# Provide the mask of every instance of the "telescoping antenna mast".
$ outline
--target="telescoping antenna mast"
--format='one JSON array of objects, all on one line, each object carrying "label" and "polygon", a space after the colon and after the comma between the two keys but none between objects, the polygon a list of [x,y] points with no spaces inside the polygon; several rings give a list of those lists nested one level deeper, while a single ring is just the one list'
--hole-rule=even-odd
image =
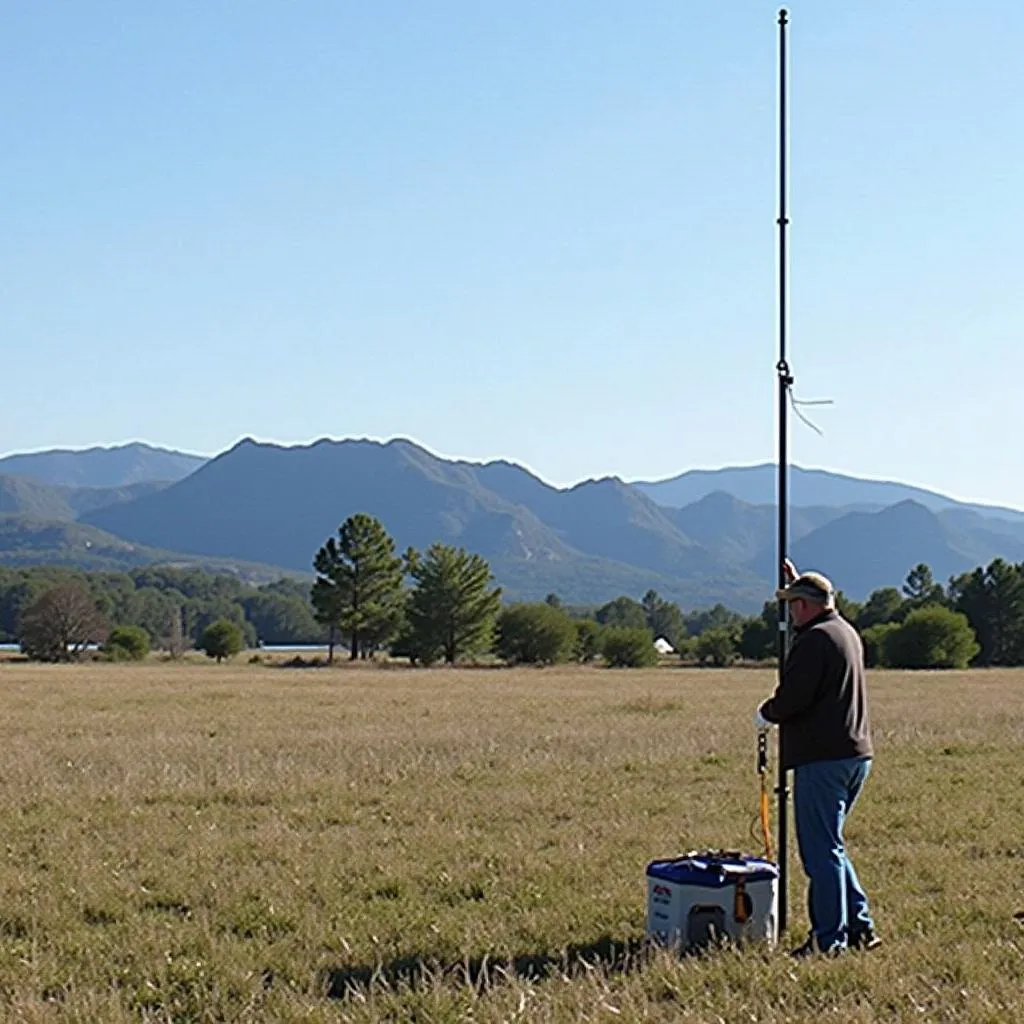
[{"label": "telescoping antenna mast", "polygon": [[[778,334],[779,356],[776,366],[778,382],[778,487],[777,491],[778,527],[778,571],[780,588],[787,583],[784,564],[787,557],[788,537],[788,399],[793,380],[787,360],[786,336],[787,332],[787,264],[786,233],[788,228],[786,157],[787,135],[786,52],[787,10],[783,8],[778,15],[779,37],[779,78],[778,165],[779,205],[777,221],[779,236],[778,269]],[[788,908],[788,776],[782,762],[781,728],[778,755],[778,839],[779,889],[778,922],[780,934],[786,931]],[[778,601],[778,672],[781,683],[788,642],[788,609],[785,601]]]}]

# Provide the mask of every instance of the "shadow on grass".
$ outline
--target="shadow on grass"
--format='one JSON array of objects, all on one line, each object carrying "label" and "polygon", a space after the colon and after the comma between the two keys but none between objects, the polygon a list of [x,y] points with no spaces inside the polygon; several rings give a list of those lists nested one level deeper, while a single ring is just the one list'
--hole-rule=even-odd
[{"label": "shadow on grass", "polygon": [[373,986],[415,988],[441,980],[471,986],[482,993],[515,977],[538,981],[554,976],[573,978],[595,970],[608,974],[627,973],[640,968],[649,957],[649,944],[643,939],[619,941],[605,934],[592,943],[572,946],[556,953],[546,952],[515,955],[512,959],[483,955],[447,964],[425,955],[413,955],[396,959],[386,964],[346,966],[326,969],[322,976],[323,988],[329,998],[341,999]]},{"label": "shadow on grass", "polygon": [[284,669],[327,668],[326,667],[334,668],[337,663],[328,663],[326,658],[317,657],[313,657],[309,659],[304,658],[300,655],[297,655],[287,660],[279,662],[270,662],[272,667]]}]

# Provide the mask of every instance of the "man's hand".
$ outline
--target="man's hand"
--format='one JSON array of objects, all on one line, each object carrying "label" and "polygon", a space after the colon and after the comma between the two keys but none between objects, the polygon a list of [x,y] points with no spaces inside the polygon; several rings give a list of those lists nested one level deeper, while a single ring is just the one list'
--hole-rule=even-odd
[{"label": "man's hand", "polygon": [[797,579],[799,574],[795,564],[788,558],[784,558],[782,567],[783,574],[787,584],[791,583]]},{"label": "man's hand", "polygon": [[773,723],[770,722],[762,715],[760,706],[759,705],[755,712],[754,721],[755,727],[759,732],[763,731],[767,731],[772,727]]}]

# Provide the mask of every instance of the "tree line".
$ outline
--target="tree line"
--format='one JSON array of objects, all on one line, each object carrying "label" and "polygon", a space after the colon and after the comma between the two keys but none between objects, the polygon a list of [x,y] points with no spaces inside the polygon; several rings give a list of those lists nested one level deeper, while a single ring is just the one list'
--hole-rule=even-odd
[{"label": "tree line", "polygon": [[[195,646],[220,659],[254,644],[328,644],[330,661],[340,643],[354,660],[383,652],[424,665],[493,656],[512,664],[603,660],[610,665],[644,665],[657,661],[654,638],[665,638],[684,661],[712,665],[772,659],[776,654],[777,604],[768,600],[758,616],[744,617],[720,605],[688,613],[650,589],[639,601],[623,595],[600,606],[567,606],[553,593],[542,602],[505,604],[486,561],[477,554],[444,543],[400,553],[381,522],[362,513],[349,517],[313,556],[314,583],[285,578],[256,588],[228,575],[163,566],[126,573],[96,573],[41,567],[0,570],[0,642],[19,642],[29,655],[51,660],[76,655],[86,644],[103,643],[111,656],[136,657],[154,645],[175,654]],[[926,564],[911,569],[902,587],[879,588],[862,604],[838,594],[838,610],[861,631],[870,665],[918,668],[1024,664],[1024,567],[999,560],[939,584]]]},{"label": "tree line", "polygon": [[[837,595],[837,611],[856,626],[864,641],[866,660],[870,667],[912,668],[955,668],[1024,665],[1024,563],[1014,564],[997,558],[988,565],[952,577],[945,586],[937,582],[930,567],[922,563],[910,570],[901,588],[889,587],[875,589],[863,603],[850,600],[841,591]],[[755,661],[770,659],[776,655],[778,619],[777,602],[766,602],[759,616],[745,619],[719,605],[702,615],[700,628],[679,636],[677,647],[683,656],[720,665],[740,658]]]},{"label": "tree line", "polygon": [[230,575],[167,567],[144,568],[131,572],[88,572],[47,566],[23,568],[0,568],[0,643],[20,643],[30,653],[50,652],[59,656],[63,639],[74,654],[86,645],[106,642],[114,629],[136,631],[130,649],[136,649],[141,635],[147,644],[176,654],[202,645],[203,637],[214,623],[229,622],[238,636],[238,646],[252,646],[258,643],[321,643],[324,631],[313,616],[308,583],[286,578],[255,588]]},{"label": "tree line", "polygon": [[502,591],[495,584],[488,563],[479,555],[454,546],[436,543],[422,553],[410,548],[400,556],[384,526],[370,515],[358,514],[348,518],[317,552],[314,561],[317,576],[310,595],[317,620],[328,630],[330,661],[337,641],[344,643],[351,659],[366,658],[381,649],[415,664],[454,663],[469,657],[494,656],[510,664],[551,664],[568,661],[589,662],[601,655],[608,665],[646,665],[657,661],[651,633],[644,624],[596,619],[569,612],[553,594],[543,603],[502,605]]},{"label": "tree line", "polygon": [[[411,549],[399,557],[384,526],[368,515],[348,519],[318,552],[314,561],[318,576],[311,595],[318,619],[335,636],[345,639],[352,659],[382,648],[424,664],[489,651],[509,663],[549,663],[568,660],[587,661],[601,655],[608,664],[639,665],[655,661],[654,639],[663,637],[683,659],[722,667],[737,660],[762,661],[775,658],[779,615],[776,602],[766,601],[759,616],[743,617],[721,605],[688,614],[650,589],[639,602],[624,595],[595,608],[565,608],[555,594],[538,604],[501,605],[501,589],[493,587],[486,561],[462,550],[436,543],[423,556]],[[913,567],[901,588],[879,588],[862,604],[837,594],[837,610],[861,631],[869,665],[902,668],[964,668],[970,665],[1024,665],[1024,567],[1000,560],[952,578],[943,588],[925,563]]]}]

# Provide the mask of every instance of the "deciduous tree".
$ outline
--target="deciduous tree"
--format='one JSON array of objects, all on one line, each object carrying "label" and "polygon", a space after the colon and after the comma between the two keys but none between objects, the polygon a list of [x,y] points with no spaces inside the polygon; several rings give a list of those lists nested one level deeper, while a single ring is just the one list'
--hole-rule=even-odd
[{"label": "deciduous tree", "polygon": [[171,659],[178,659],[183,655],[187,645],[184,617],[184,608],[173,602],[167,610],[165,628],[159,639],[160,646],[169,654]]},{"label": "deciduous tree", "polygon": [[109,627],[106,619],[97,607],[95,599],[83,586],[72,583],[56,585],[44,593],[21,615],[19,631],[22,650],[31,658],[44,661],[64,661],[77,658],[88,645],[101,643],[106,637]]},{"label": "deciduous tree", "polygon": [[574,625],[576,632],[573,651],[575,659],[582,663],[588,664],[594,661],[601,652],[603,628],[595,619],[584,618],[575,621]]}]

